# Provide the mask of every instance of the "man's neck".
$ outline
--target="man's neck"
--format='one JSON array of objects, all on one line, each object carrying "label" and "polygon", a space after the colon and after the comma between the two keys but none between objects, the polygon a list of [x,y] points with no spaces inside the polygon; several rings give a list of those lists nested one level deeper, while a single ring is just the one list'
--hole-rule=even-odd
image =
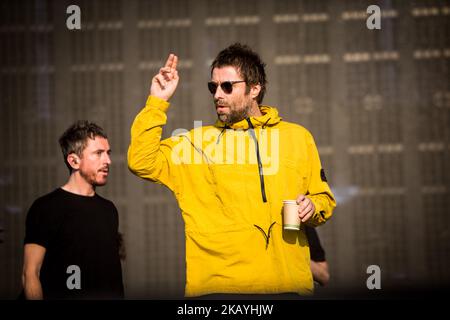
[{"label": "man's neck", "polygon": [[95,187],[91,184],[86,181],[78,172],[73,172],[69,178],[69,179],[65,185],[61,187],[63,190],[76,194],[84,196],[94,196],[95,194]]},{"label": "man's neck", "polygon": [[253,105],[251,109],[250,109],[248,113],[248,117],[257,117],[262,116],[262,114],[258,105],[254,104],[256,105]]}]

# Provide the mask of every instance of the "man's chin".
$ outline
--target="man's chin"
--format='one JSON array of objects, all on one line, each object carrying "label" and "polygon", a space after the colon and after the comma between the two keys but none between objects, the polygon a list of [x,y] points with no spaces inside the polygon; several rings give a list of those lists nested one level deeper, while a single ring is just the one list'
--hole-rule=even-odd
[{"label": "man's chin", "polygon": [[99,181],[95,181],[94,185],[95,187],[99,187],[103,186],[107,184],[107,180],[103,180]]},{"label": "man's chin", "polygon": [[223,123],[228,124],[229,118],[227,115],[223,114],[218,114],[218,119],[223,122]]}]

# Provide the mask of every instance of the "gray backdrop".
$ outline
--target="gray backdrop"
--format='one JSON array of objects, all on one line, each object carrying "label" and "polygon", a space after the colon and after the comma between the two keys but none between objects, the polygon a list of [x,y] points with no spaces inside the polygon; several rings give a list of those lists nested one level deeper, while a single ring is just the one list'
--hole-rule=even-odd
[{"label": "gray backdrop", "polygon": [[[0,115],[1,121],[0,186],[0,298],[15,298],[20,290],[25,216],[33,200],[63,184],[68,177],[57,142],[59,136],[76,118],[96,121],[106,129],[113,151],[113,163],[108,186],[97,190],[100,194],[114,201],[120,212],[120,228],[125,237],[127,257],[123,264],[126,298],[182,297],[185,278],[184,225],[174,198],[166,188],[138,179],[127,170],[126,158],[131,122],[144,104],[149,90],[150,80],[172,51],[180,56],[180,84],[172,103],[164,133],[166,138],[177,128],[192,129],[195,119],[210,125],[216,117],[206,85],[209,78],[209,63],[222,48],[236,41],[247,43],[260,53],[267,64],[269,83],[265,103],[277,106],[284,119],[302,124],[314,134],[332,190],[337,197],[338,206],[332,219],[318,230],[331,268],[330,287],[318,289],[318,294],[340,295],[353,290],[366,291],[367,266],[378,265],[381,269],[382,289],[447,287],[450,281],[449,179],[450,121],[450,1],[391,1],[191,0],[4,1],[0,3]],[[81,9],[81,30],[67,30],[66,7],[76,3]],[[368,30],[366,7],[378,4],[382,11],[381,30]]]}]

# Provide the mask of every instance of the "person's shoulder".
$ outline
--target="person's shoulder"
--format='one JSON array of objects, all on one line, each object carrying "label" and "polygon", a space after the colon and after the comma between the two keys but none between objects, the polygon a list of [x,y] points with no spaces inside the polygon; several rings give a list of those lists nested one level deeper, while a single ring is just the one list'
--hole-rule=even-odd
[{"label": "person's shoulder", "polygon": [[183,130],[175,134],[172,138],[178,141],[179,138],[185,138],[181,141],[183,141],[190,144],[194,143],[198,141],[207,142],[204,140],[208,140],[219,135],[223,128],[219,128],[213,125],[207,125],[203,126],[196,126],[190,130]]},{"label": "person's shoulder", "polygon": [[282,120],[279,125],[280,129],[288,130],[294,132],[292,133],[301,134],[305,136],[312,136],[311,132],[305,127],[299,124],[291,122],[286,121]]},{"label": "person's shoulder", "polygon": [[113,209],[117,210],[115,205],[112,200],[106,199],[106,198],[102,196],[97,193],[95,195],[97,201],[108,207],[115,208]]},{"label": "person's shoulder", "polygon": [[185,129],[181,129],[174,131],[170,137],[164,140],[165,143],[170,143],[184,141],[190,143],[191,143],[196,139],[198,138],[195,137],[202,137],[207,133],[212,133],[216,131],[221,132],[216,127],[211,125],[206,125],[208,126],[196,126],[193,128],[189,130]]},{"label": "person's shoulder", "polygon": [[213,125],[206,125],[204,126],[197,126],[191,129],[188,133],[191,137],[193,137],[197,134],[201,134],[203,135],[206,133],[210,133],[219,132],[220,134],[221,129]]},{"label": "person's shoulder", "polygon": [[31,219],[54,219],[58,214],[58,210],[54,210],[58,205],[56,204],[60,202],[62,193],[59,187],[51,192],[46,194],[39,197],[33,202],[29,208],[27,216]]},{"label": "person's shoulder", "polygon": [[61,190],[60,188],[56,188],[56,189],[46,194],[41,196],[34,200],[32,206],[38,206],[38,207],[47,205],[52,203],[62,195]]}]

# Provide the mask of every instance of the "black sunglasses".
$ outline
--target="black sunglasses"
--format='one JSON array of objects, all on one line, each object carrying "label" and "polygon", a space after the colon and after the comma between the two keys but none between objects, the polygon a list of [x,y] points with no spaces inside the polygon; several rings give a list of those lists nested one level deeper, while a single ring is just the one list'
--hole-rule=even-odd
[{"label": "black sunglasses", "polygon": [[[233,84],[238,83],[245,82],[245,80],[241,80],[237,81],[225,81],[220,84],[220,86],[224,93],[229,94],[231,94],[233,89]],[[209,83],[208,81],[208,88],[211,93],[211,94],[215,94],[217,90],[218,84],[218,83],[210,81]]]}]

